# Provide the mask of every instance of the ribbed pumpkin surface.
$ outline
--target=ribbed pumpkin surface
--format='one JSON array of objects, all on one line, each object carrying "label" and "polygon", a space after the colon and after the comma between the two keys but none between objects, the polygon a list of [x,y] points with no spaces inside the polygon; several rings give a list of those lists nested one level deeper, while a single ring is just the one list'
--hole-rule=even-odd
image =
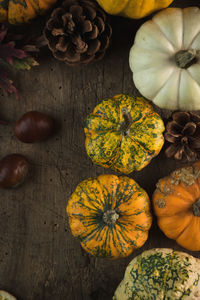
[{"label": "ribbed pumpkin surface", "polygon": [[85,129],[86,139],[85,143],[87,152],[89,156],[95,164],[108,168],[112,168],[113,170],[128,174],[135,170],[140,170],[146,166],[160,151],[164,143],[164,139],[162,134],[165,128],[161,117],[156,113],[154,111],[151,105],[145,99],[137,97],[137,98],[127,95],[118,95],[112,98],[105,99],[94,109],[93,113],[88,116],[85,123]]},{"label": "ribbed pumpkin surface", "polygon": [[200,299],[200,260],[197,259],[183,252],[177,252],[170,249],[151,249],[153,250],[146,251],[132,260],[126,270],[124,279],[120,284],[115,293],[113,300],[188,300],[196,300]]},{"label": "ribbed pumpkin surface", "polygon": [[79,184],[69,200],[67,207],[67,211],[69,218],[69,224],[73,235],[79,239],[83,248],[94,256],[105,257],[114,259],[127,256],[135,249],[141,247],[147,239],[148,235],[148,231],[151,225],[152,219],[150,212],[150,202],[147,194],[134,180],[124,176],[120,177],[113,175],[101,175],[98,177],[85,180]]},{"label": "ribbed pumpkin surface", "polygon": [[173,1],[174,0],[97,0],[97,1],[104,9],[107,13],[115,15],[120,15],[126,17],[137,19],[142,18],[154,12],[154,11],[168,7]]}]

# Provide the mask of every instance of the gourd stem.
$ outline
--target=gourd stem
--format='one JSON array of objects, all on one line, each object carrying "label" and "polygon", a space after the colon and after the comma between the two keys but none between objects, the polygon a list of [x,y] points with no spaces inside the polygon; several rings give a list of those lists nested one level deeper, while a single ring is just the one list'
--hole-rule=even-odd
[{"label": "gourd stem", "polygon": [[124,135],[127,135],[127,133],[133,122],[130,112],[125,106],[123,109],[122,107],[122,113],[124,120],[121,124],[120,127],[120,131],[122,131]]},{"label": "gourd stem", "polygon": [[200,198],[194,203],[192,209],[193,207],[193,214],[196,216],[200,217]]},{"label": "gourd stem", "polygon": [[112,210],[106,210],[108,211],[104,212],[103,216],[103,220],[106,224],[110,225],[111,224],[115,224],[119,217],[119,213],[118,215],[115,210],[111,209]]},{"label": "gourd stem", "polygon": [[189,68],[191,65],[195,64],[200,57],[200,52],[199,50],[191,49],[189,50],[182,50],[178,51],[175,55],[175,61],[178,67],[185,69]]}]

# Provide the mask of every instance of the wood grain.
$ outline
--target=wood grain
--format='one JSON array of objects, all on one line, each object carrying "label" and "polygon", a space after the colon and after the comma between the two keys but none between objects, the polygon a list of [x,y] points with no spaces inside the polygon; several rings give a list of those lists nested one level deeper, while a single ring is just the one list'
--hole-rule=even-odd
[{"label": "wood grain", "polygon": [[[16,73],[17,84],[21,92],[22,99],[18,101],[15,97],[0,97],[0,115],[9,121],[9,126],[0,126],[0,156],[15,152],[23,154],[28,158],[31,164],[31,174],[26,183],[20,188],[13,190],[0,190],[0,289],[4,289],[14,294],[20,300],[103,300],[111,299],[115,289],[123,277],[124,271],[131,259],[143,251],[155,247],[169,247],[190,253],[180,247],[173,241],[166,238],[158,228],[155,221],[151,229],[149,238],[145,245],[139,250],[134,252],[130,257],[116,261],[109,261],[92,257],[82,250],[78,242],[72,236],[69,229],[65,209],[69,197],[78,183],[86,178],[96,176],[102,173],[111,173],[113,172],[93,165],[85,153],[83,125],[85,117],[102,98],[121,93],[131,93],[138,96],[138,91],[134,88],[128,62],[129,51],[134,39],[135,33],[144,20],[137,21],[124,19],[119,17],[111,17],[111,23],[113,30],[112,44],[103,60],[86,66],[74,67],[69,67],[55,60],[49,52],[40,58],[40,66],[28,72],[21,72],[19,77]],[[50,114],[57,121],[58,133],[44,143],[30,145],[22,144],[14,138],[12,126],[23,113],[33,109]],[[165,158],[162,151],[160,155],[152,161],[150,165],[141,171],[130,175],[151,195],[158,179],[168,174],[181,164]],[[176,0],[172,5],[184,7],[191,5],[190,0]],[[199,0],[193,0],[192,5],[199,5]],[[195,257],[200,257],[200,253],[192,253]],[[161,111],[162,116],[166,116],[167,112]]]}]

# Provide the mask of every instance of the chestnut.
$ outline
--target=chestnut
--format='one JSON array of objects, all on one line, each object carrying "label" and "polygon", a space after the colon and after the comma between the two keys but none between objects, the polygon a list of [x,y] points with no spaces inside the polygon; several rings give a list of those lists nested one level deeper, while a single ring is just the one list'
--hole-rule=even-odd
[{"label": "chestnut", "polygon": [[26,113],[18,120],[14,126],[14,132],[16,136],[21,142],[26,143],[35,143],[40,142],[48,138],[53,132],[54,127],[54,123],[53,119],[49,116],[43,113],[36,111],[31,111]]},{"label": "chestnut", "polygon": [[17,154],[11,154],[7,156],[0,160],[0,187],[5,189],[9,188],[13,188],[17,187],[22,184],[27,176],[29,169],[29,164],[27,160],[23,155]]}]

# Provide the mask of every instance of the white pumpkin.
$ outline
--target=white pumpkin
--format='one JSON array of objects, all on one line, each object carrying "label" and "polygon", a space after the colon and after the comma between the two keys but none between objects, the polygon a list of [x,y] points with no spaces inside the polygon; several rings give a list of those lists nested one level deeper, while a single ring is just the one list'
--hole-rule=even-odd
[{"label": "white pumpkin", "polygon": [[196,110],[200,109],[200,9],[196,6],[183,9],[179,8],[168,8],[156,14],[153,19],[146,22],[141,26],[136,35],[133,47],[130,52],[130,67],[133,72],[133,79],[136,87],[142,95],[151,100],[157,105],[162,108],[173,110]]},{"label": "white pumpkin", "polygon": [[18,300],[16,298],[7,292],[2,290],[0,290],[0,300]]},{"label": "white pumpkin", "polygon": [[124,278],[118,287],[112,300],[148,300],[152,299],[161,300],[165,299],[172,300],[200,300],[200,260],[195,258],[192,256],[182,252],[174,251],[171,249],[153,249],[145,252],[134,258],[127,267]]}]

